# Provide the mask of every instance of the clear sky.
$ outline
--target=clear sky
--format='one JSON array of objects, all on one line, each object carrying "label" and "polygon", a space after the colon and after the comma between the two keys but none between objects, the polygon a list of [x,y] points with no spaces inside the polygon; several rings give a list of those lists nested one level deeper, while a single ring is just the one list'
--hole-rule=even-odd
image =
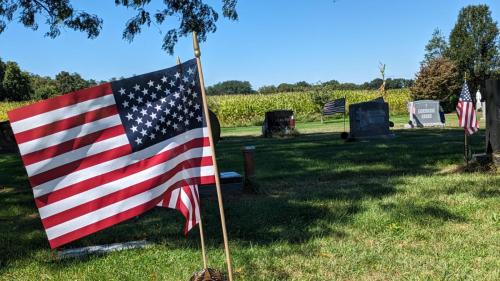
[{"label": "clear sky", "polygon": [[[379,61],[385,63],[387,77],[413,78],[424,55],[424,47],[436,26],[447,36],[456,21],[459,10],[466,5],[482,3],[489,5],[495,22],[500,20],[500,0],[336,0],[239,0],[237,8],[240,18],[236,23],[220,18],[217,33],[209,35],[207,42],[201,44],[203,66],[207,85],[227,80],[249,80],[255,89],[263,85],[302,81],[313,83],[334,79],[344,82],[365,82],[377,77]],[[115,8],[114,1],[78,1],[77,8],[100,15],[105,22],[100,36],[94,40],[86,39],[86,35],[66,29],[57,39],[45,38],[43,25],[38,31],[32,31],[12,22],[0,37],[0,57],[4,60],[15,60],[24,69],[37,74],[52,76],[63,70],[80,73],[86,79],[107,80],[112,77],[129,76],[165,68],[175,64],[175,58],[161,50],[161,34],[156,26],[146,30],[131,43],[121,40],[121,34],[126,21],[134,12],[121,7]],[[176,48],[176,54],[185,60],[193,57],[191,38],[182,38]],[[216,7],[220,7],[220,0],[210,0]]]}]

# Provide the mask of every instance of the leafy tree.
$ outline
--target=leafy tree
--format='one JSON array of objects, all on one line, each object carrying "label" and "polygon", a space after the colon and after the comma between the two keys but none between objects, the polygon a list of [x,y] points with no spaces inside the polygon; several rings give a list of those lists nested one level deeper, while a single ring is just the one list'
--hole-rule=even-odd
[{"label": "leafy tree", "polygon": [[445,110],[450,111],[454,108],[458,98],[457,93],[461,87],[460,75],[458,71],[458,68],[453,61],[445,57],[441,57],[432,60],[426,63],[422,64],[421,68],[417,76],[414,84],[411,88],[412,97],[416,100],[425,99],[440,100]]},{"label": "leafy tree", "polygon": [[4,95],[3,89],[3,85],[2,84],[5,71],[5,67],[6,67],[5,63],[0,59],[0,101]]},{"label": "leafy tree", "polygon": [[29,75],[25,72],[22,72],[18,65],[14,62],[6,62],[5,69],[2,82],[3,92],[1,97],[0,95],[0,100],[21,101],[30,99],[32,91],[29,79]]},{"label": "leafy tree", "polygon": [[443,57],[447,51],[448,47],[448,44],[445,37],[444,36],[438,28],[436,28],[433,33],[431,38],[425,47],[426,55],[425,53],[424,63],[429,62],[432,60]]},{"label": "leafy tree", "polygon": [[313,89],[313,90],[309,92],[309,97],[311,101],[315,106],[315,109],[316,113],[320,114],[321,118],[321,123],[323,123],[323,108],[324,106],[331,98],[327,91],[327,87],[322,86],[318,86]]},{"label": "leafy tree", "polygon": [[354,83],[343,83],[341,84],[340,84],[338,89],[341,90],[355,90],[363,88],[359,85]]},{"label": "leafy tree", "polygon": [[282,83],[280,84],[279,84],[277,88],[278,92],[292,92],[296,89],[295,88],[293,84],[286,83]]},{"label": "leafy tree", "polygon": [[295,83],[295,86],[298,88],[308,88],[312,86],[308,83],[304,81],[300,81],[300,82]]},{"label": "leafy tree", "polygon": [[472,5],[464,8],[460,11],[457,21],[450,35],[449,42],[449,57],[454,60],[462,77],[466,71],[470,78],[470,83],[474,92],[499,66],[500,62],[499,53],[499,31],[496,23],[492,18],[488,5]]},{"label": "leafy tree", "polygon": [[56,81],[52,79],[49,77],[44,77],[37,75],[31,75],[30,78],[30,82],[33,92],[33,99],[37,100],[49,98],[56,95],[60,94],[60,93],[56,84]]},{"label": "leafy tree", "polygon": [[326,86],[330,87],[334,89],[337,89],[339,87],[340,83],[339,81],[335,80],[332,80],[322,83],[322,86]]},{"label": "leafy tree", "polygon": [[[179,36],[187,36],[191,31],[196,31],[201,41],[205,41],[208,33],[216,32],[216,25],[219,15],[213,7],[207,4],[202,0],[163,0],[162,9],[153,8],[149,9],[153,1],[149,0],[115,0],[115,4],[135,11],[136,15],[127,21],[122,35],[123,39],[131,41],[141,32],[143,27],[150,27],[152,24],[159,27],[163,26],[172,26],[171,22],[167,23],[167,19],[175,20],[180,19],[178,27],[169,29],[164,35],[162,48],[172,55]],[[38,29],[40,20],[49,26],[49,31],[44,35],[53,38],[61,34],[61,28],[67,28],[87,33],[88,38],[95,38],[99,35],[102,28],[103,22],[99,16],[82,11],[74,10],[70,0],[0,0],[0,34],[4,31],[8,23],[16,19],[26,27],[34,30]],[[222,0],[222,8],[223,16],[232,20],[238,20],[236,9],[237,0]]]},{"label": "leafy tree", "polygon": [[273,85],[267,85],[260,87],[258,90],[259,93],[264,94],[268,94],[277,93],[277,87]]},{"label": "leafy tree", "polygon": [[414,81],[411,79],[396,78],[394,79],[388,78],[386,81],[386,89],[399,89],[411,87],[413,85]]},{"label": "leafy tree", "polygon": [[207,94],[211,95],[226,94],[243,94],[252,93],[254,92],[251,85],[249,81],[243,81],[231,80],[229,81],[221,82],[207,88]]},{"label": "leafy tree", "polygon": [[56,75],[55,80],[55,84],[60,95],[61,94],[66,93],[74,91],[92,86],[89,82],[82,78],[79,73],[75,73],[69,74],[71,73],[64,71],[62,71]]},{"label": "leafy tree", "polygon": [[[366,82],[361,85],[360,88],[368,90],[372,90],[381,89],[382,85],[384,84],[384,80],[380,78],[376,78],[369,82]],[[385,90],[385,85],[384,88]]]}]

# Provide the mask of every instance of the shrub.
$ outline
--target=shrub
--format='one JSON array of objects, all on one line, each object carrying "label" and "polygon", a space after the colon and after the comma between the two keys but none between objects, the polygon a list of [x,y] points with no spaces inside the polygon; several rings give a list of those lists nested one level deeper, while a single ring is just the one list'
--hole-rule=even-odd
[{"label": "shrub", "polygon": [[416,100],[424,99],[437,100],[441,101],[444,108],[447,112],[455,106],[461,86],[459,71],[454,62],[447,58],[441,57],[427,62],[422,65],[415,82],[411,89],[412,97]]}]

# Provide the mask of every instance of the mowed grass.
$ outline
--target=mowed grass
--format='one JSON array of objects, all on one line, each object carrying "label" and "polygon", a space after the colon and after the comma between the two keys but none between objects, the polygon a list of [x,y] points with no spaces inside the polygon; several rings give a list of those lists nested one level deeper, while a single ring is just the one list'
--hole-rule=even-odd
[{"label": "mowed grass", "polygon": [[[390,118],[396,122],[395,138],[345,143],[338,135],[343,130],[341,119],[332,119],[323,124],[317,123],[298,124],[301,135],[293,138],[265,139],[257,137],[260,127],[223,128],[224,139],[218,144],[218,162],[222,170],[243,171],[241,146],[256,145],[256,178],[262,194],[225,199],[226,216],[236,280],[500,280],[500,174],[496,172],[459,172],[462,163],[463,130],[452,126],[442,129],[399,130],[407,119],[401,116]],[[197,229],[186,237],[182,236],[183,218],[178,212],[158,208],[144,215],[100,232],[66,246],[67,248],[144,239],[155,243],[150,248],[124,251],[72,260],[58,260],[48,246],[24,171],[18,156],[7,154],[0,157],[0,280],[188,280],[192,273],[202,267]],[[214,200],[203,199],[203,215],[211,267],[225,269],[217,206]],[[475,152],[480,152],[484,145],[484,131],[472,138]],[[457,124],[454,115],[448,115],[448,124]]]}]

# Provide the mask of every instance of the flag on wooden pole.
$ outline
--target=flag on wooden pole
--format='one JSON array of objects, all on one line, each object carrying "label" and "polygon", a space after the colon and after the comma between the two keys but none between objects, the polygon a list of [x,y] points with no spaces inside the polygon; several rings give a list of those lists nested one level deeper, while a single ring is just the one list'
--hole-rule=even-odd
[{"label": "flag on wooden pole", "polygon": [[459,122],[459,126],[464,128],[466,134],[471,135],[478,131],[479,127],[478,122],[476,117],[476,113],[472,99],[466,81],[463,86],[456,109],[458,117]]},{"label": "flag on wooden pole", "polygon": [[176,206],[188,219],[186,229],[193,228],[199,217],[196,185],[214,183],[214,169],[206,119],[204,113],[196,59],[183,64],[170,68],[81,90],[46,100],[14,110],[8,113],[11,124],[33,191],[37,207],[51,247],[55,248],[143,213],[161,203],[170,205],[176,198]]},{"label": "flag on wooden pole", "polygon": [[[225,253],[228,272],[227,271],[229,281],[233,281],[232,272],[232,264],[230,252],[227,232],[223,204],[221,186],[216,158],[212,132],[210,122],[210,118],[206,118],[208,132],[208,136],[210,141],[210,146],[213,152],[212,154],[214,173],[215,182],[221,222]],[[196,32],[192,32],[193,42],[193,47],[197,65],[198,69],[200,86],[202,97],[203,106],[203,110],[206,116],[210,115],[209,114],[207,98],[205,91],[203,73],[201,65],[201,53]]]}]

